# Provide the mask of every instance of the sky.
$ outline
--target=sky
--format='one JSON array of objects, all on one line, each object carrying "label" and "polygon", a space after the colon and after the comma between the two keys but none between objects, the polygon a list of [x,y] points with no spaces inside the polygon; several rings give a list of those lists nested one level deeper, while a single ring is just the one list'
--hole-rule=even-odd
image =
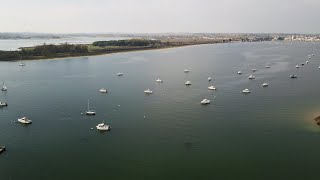
[{"label": "sky", "polygon": [[130,33],[151,33],[190,32],[213,33],[320,33],[320,24],[316,22],[320,16],[320,0],[0,0],[0,32],[33,32],[56,33],[107,33],[111,32]]}]

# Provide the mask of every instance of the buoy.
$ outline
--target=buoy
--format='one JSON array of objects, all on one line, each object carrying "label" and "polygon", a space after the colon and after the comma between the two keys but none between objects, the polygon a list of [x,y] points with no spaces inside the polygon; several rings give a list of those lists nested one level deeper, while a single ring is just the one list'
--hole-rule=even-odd
[{"label": "buoy", "polygon": [[93,130],[93,128],[90,129]]},{"label": "buoy", "polygon": [[146,118],[146,116],[143,117]]},{"label": "buoy", "polygon": [[118,106],[120,106],[119,104]]}]

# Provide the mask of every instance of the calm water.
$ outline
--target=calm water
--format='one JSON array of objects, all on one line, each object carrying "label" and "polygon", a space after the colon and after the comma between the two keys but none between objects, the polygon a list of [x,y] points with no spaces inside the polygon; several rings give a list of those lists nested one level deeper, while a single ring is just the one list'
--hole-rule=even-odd
[{"label": "calm water", "polygon": [[[0,109],[0,144],[7,145],[7,151],[0,155],[0,180],[67,179],[179,179],[183,180],[190,179],[317,179],[320,159],[320,128],[313,122],[312,117],[320,113],[320,87],[319,52],[320,44],[298,42],[278,44],[272,42],[242,43],[194,46],[180,48],[126,53],[101,56],[51,60],[28,61],[26,67],[19,67],[17,62],[0,62],[0,79],[5,81],[9,92],[0,92],[0,100],[8,101],[9,107]],[[110,132],[103,133],[90,129],[104,120],[113,127]],[[96,117],[88,117],[80,114],[86,109],[86,102],[90,97],[92,109],[97,111]],[[33,125],[25,126],[14,122],[21,116],[29,116],[33,121]],[[316,53],[309,63],[297,71],[295,65],[307,60],[307,54]],[[255,80],[247,80],[252,68],[258,69]],[[200,102],[204,97],[213,101],[209,106],[201,106]],[[248,87],[253,92],[247,96],[239,92]],[[147,96],[142,92],[147,88],[153,89],[154,94]],[[214,84],[218,90],[213,92],[206,89],[210,84]],[[97,91],[103,87],[109,90],[109,94],[102,94]],[[289,79],[291,73],[298,73],[299,79]],[[165,81],[161,85],[154,81],[159,77]],[[192,86],[187,87],[183,84],[188,80],[192,81]],[[261,84],[266,81],[270,86],[262,89]],[[185,68],[191,68],[189,75],[182,72]],[[124,76],[119,78],[115,75],[119,72],[123,72]],[[211,83],[206,80],[210,76],[214,77]],[[244,71],[242,75],[236,74],[238,70]],[[264,65],[270,65],[271,69],[265,69]]]}]

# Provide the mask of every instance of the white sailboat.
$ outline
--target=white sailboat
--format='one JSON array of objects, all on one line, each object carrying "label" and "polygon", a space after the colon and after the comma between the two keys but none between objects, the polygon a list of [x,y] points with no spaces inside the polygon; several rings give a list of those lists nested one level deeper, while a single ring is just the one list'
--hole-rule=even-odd
[{"label": "white sailboat", "polygon": [[5,86],[4,82],[3,82],[1,90],[3,91],[7,91],[7,87]]},{"label": "white sailboat", "polygon": [[25,63],[22,62],[21,57],[20,60],[19,66],[25,66]]},{"label": "white sailboat", "polygon": [[90,110],[90,106],[89,99],[88,100],[87,108],[86,115],[94,115],[97,113],[93,110]]},{"label": "white sailboat", "polygon": [[185,69],[184,72],[185,73],[189,73],[191,71],[189,69]]}]

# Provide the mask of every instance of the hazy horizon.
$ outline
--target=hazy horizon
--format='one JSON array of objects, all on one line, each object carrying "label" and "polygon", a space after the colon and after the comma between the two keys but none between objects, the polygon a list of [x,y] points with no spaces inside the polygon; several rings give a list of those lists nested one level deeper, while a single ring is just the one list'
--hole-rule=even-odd
[{"label": "hazy horizon", "polygon": [[66,1],[60,0],[31,0],[29,1],[17,0],[2,2],[0,14],[0,32],[7,32],[63,33],[289,33],[316,34],[320,32],[320,26],[314,22],[315,17],[320,17],[320,13],[317,9],[320,5],[320,1],[312,0],[306,0],[302,1],[294,0],[261,0],[258,2],[255,0],[190,0],[186,1],[180,0],[134,0],[96,0],[92,1],[84,0],[70,0]]}]

